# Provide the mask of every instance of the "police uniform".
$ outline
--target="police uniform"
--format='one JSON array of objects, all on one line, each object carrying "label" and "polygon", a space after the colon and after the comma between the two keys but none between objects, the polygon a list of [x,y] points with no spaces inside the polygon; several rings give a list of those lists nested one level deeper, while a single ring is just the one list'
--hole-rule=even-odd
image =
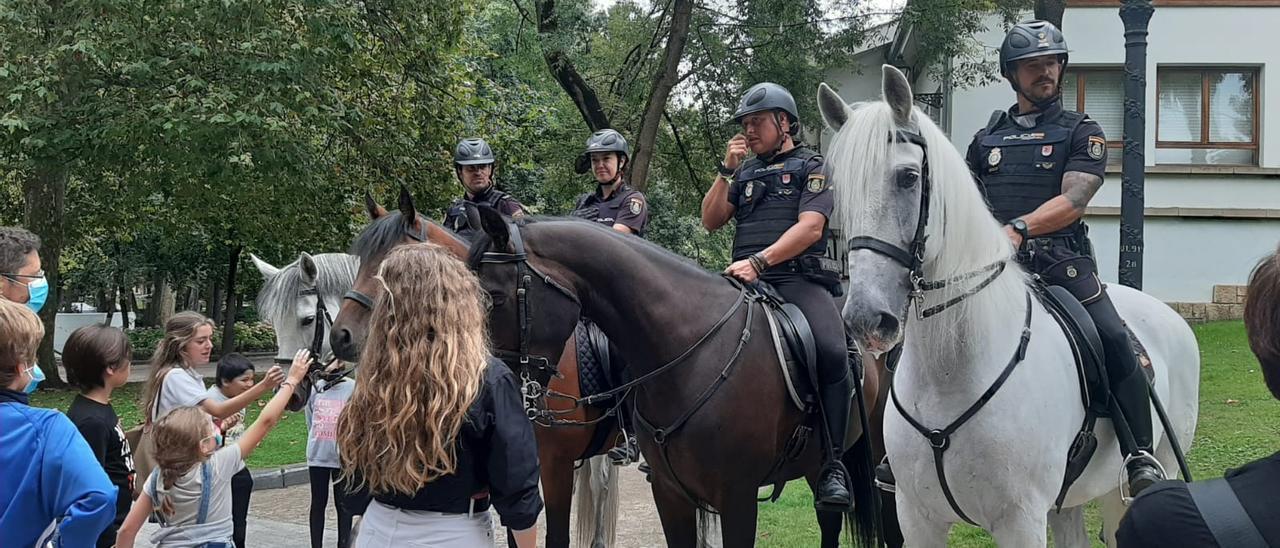
[{"label": "police uniform", "polygon": [[466,204],[483,205],[494,209],[507,216],[515,216],[525,214],[526,210],[518,200],[506,192],[497,189],[492,186],[476,196],[465,195],[456,199],[448,206],[443,225],[454,232],[467,241],[471,241],[478,231],[470,228],[466,212]]},{"label": "police uniform", "polygon": [[649,218],[646,198],[642,193],[623,183],[607,199],[602,197],[599,188],[594,192],[580,195],[571,216],[583,218],[610,227],[616,224],[621,224],[632,230],[635,234],[643,237]]},{"label": "police uniform", "polygon": [[[1017,116],[1016,106],[1005,112],[994,113],[987,127],[977,132],[965,156],[995,217],[1003,224],[1028,214],[1060,194],[1064,175],[1073,170],[1103,178],[1107,159],[1106,140],[1101,127],[1085,114],[1063,110],[1060,102],[1054,102],[1037,115]],[[1019,253],[1018,261],[1048,284],[1062,286],[1080,300],[1095,322],[1103,342],[1108,380],[1115,399],[1133,434],[1136,447],[1122,437],[1122,449],[1125,455],[1151,451],[1152,438],[1150,409],[1145,376],[1140,370],[1127,330],[1099,279],[1085,224],[1077,219],[1071,225],[1049,234],[1030,236]]]},{"label": "police uniform", "polygon": [[[833,193],[823,173],[823,157],[808,147],[801,145],[766,160],[755,156],[738,167],[728,192],[728,200],[736,207],[734,214],[736,226],[732,255],[735,261],[742,260],[776,243],[784,233],[795,225],[803,212],[816,212],[829,219],[834,207]],[[824,384],[843,379],[848,370],[843,321],[832,297],[839,292],[839,273],[824,256],[830,232],[824,224],[823,236],[795,258],[771,266],[758,276],[775,288],[782,297],[802,310],[814,334],[818,350],[818,368]]]}]

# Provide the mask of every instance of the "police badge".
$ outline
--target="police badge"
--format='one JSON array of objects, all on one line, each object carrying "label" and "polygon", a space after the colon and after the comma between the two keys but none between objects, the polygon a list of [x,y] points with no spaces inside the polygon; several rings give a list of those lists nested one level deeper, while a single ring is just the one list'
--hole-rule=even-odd
[{"label": "police badge", "polygon": [[1069,278],[1073,278],[1077,277],[1078,273],[1077,269],[1072,265],[1068,265],[1067,270],[1066,268],[1066,273]]},{"label": "police badge", "polygon": [[822,192],[826,188],[825,175],[819,174],[813,174],[809,176],[807,184],[807,190],[813,193]]},{"label": "police badge", "polygon": [[632,199],[629,204],[629,208],[630,212],[634,215],[639,215],[642,210],[642,202],[638,199]]},{"label": "police badge", "polygon": [[752,197],[754,185],[752,182],[746,182],[744,190],[744,196],[748,198]]},{"label": "police badge", "polygon": [[1105,154],[1105,139],[1099,136],[1090,136],[1088,139],[1088,147],[1087,151],[1090,157],[1096,160],[1101,160]]},{"label": "police badge", "polygon": [[787,173],[789,174],[784,174],[781,176],[781,180],[782,184],[786,185],[790,183],[791,179],[791,174]]},{"label": "police badge", "polygon": [[1002,157],[1001,149],[998,147],[993,147],[990,152],[987,159],[989,165],[993,167],[997,166],[1000,162]]}]

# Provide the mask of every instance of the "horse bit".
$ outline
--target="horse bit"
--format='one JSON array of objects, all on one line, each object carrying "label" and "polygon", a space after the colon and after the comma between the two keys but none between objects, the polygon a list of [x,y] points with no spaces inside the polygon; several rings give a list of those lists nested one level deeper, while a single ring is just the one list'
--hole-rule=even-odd
[{"label": "horse bit", "polygon": [[[974,271],[942,280],[931,281],[924,278],[923,269],[932,182],[929,175],[928,148],[924,137],[916,132],[898,129],[889,142],[904,142],[918,145],[924,152],[921,175],[922,186],[918,220],[913,238],[907,249],[872,236],[862,235],[850,238],[848,244],[849,250],[867,249],[885,256],[907,268],[909,272],[911,291],[902,318],[908,318],[910,307],[915,306],[918,319],[922,321],[973,296],[991,284],[1005,269],[1009,258],[1003,258]],[[889,383],[890,395],[894,405],[905,420],[927,440],[933,452],[935,468],[943,494],[953,511],[966,522],[977,525],[959,506],[947,482],[944,465],[944,454],[951,444],[951,436],[983,407],[999,390],[1015,368],[1025,357],[1031,334],[1032,306],[1030,292],[1026,292],[1026,310],[1020,342],[1009,362],[995,381],[978,399],[955,420],[942,429],[930,429],[910,415],[898,399],[892,377]],[[944,302],[928,308],[923,308],[924,294],[983,275],[988,274],[980,283],[963,293]]]}]

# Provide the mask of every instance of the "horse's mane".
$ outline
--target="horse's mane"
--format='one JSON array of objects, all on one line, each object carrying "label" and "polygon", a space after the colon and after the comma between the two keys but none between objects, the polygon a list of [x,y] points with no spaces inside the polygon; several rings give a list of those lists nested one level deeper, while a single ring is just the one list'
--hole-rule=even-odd
[{"label": "horse's mane", "polygon": [[[374,220],[360,232],[347,252],[360,258],[360,262],[369,262],[375,257],[381,256],[401,242],[405,235],[405,217],[399,210],[393,210]],[[427,221],[418,216],[423,223]]]},{"label": "horse's mane", "polygon": [[[946,277],[980,268],[1012,252],[1011,244],[1000,229],[973,179],[966,162],[943,132],[917,107],[913,112],[913,119],[926,144],[932,188],[928,229],[926,268],[933,277]],[[901,214],[884,202],[885,193],[880,185],[890,167],[885,164],[892,156],[890,139],[896,129],[893,112],[887,102],[875,101],[851,105],[852,112],[832,142],[826,157],[827,169],[837,186],[836,199],[839,220],[846,236],[873,235],[875,227],[886,225],[880,216]]]},{"label": "horse's mane", "polygon": [[[256,299],[258,311],[276,326],[292,319],[289,315],[293,310],[298,297],[298,292],[303,289],[301,271],[297,260],[265,279]],[[317,270],[316,289],[320,296],[339,295],[348,290],[354,282],[359,266],[359,260],[354,256],[342,253],[325,253],[311,256]]]},{"label": "horse's mane", "polygon": [[[587,232],[592,231],[609,238],[615,238],[643,254],[650,260],[662,260],[664,269],[679,269],[679,273],[683,275],[711,276],[712,274],[692,260],[642,238],[624,234],[598,223],[575,217],[529,216],[524,216],[514,221],[518,227],[526,227],[542,224],[563,228],[580,229]],[[475,237],[468,254],[468,265],[473,269],[479,265],[484,254],[492,244],[492,239],[487,233],[480,233]]]}]

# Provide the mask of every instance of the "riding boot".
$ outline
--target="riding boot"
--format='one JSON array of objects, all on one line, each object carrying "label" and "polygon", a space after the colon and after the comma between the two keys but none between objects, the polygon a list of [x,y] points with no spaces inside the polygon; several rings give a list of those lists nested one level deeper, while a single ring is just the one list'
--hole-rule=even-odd
[{"label": "riding boot", "polygon": [[1122,448],[1126,457],[1130,497],[1135,497],[1148,487],[1164,478],[1152,454],[1153,440],[1151,410],[1148,385],[1144,374],[1140,368],[1134,368],[1129,375],[1110,387],[1133,437],[1133,443],[1129,444],[1122,435],[1122,445],[1130,445]]},{"label": "riding boot", "polygon": [[847,512],[851,509],[853,503],[849,485],[849,476],[841,461],[850,413],[852,390],[852,376],[846,373],[842,380],[821,386],[819,393],[822,414],[826,432],[825,462],[817,483],[817,489],[815,495],[815,507],[819,510]]}]

